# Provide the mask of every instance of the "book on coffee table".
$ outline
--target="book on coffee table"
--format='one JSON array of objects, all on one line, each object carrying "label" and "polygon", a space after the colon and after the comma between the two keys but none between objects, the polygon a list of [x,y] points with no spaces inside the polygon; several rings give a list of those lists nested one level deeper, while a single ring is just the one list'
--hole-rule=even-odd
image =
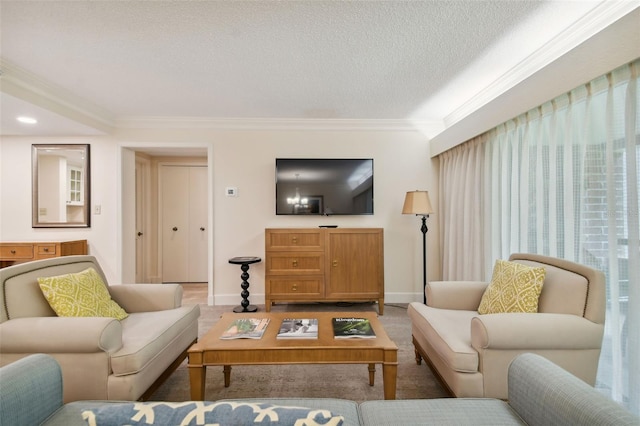
[{"label": "book on coffee table", "polygon": [[332,324],[335,338],[375,338],[376,336],[371,325],[369,320],[365,318],[359,318],[351,317],[349,318],[340,317],[336,318],[332,318]]},{"label": "book on coffee table", "polygon": [[220,338],[223,339],[234,339],[243,338],[260,339],[263,335],[269,323],[269,318],[264,318],[260,319],[254,318],[242,318],[233,320],[227,328],[222,334]]},{"label": "book on coffee table", "polygon": [[318,335],[318,318],[306,318],[302,319],[298,318],[286,318],[282,320],[279,332],[277,335],[277,339],[317,339]]}]

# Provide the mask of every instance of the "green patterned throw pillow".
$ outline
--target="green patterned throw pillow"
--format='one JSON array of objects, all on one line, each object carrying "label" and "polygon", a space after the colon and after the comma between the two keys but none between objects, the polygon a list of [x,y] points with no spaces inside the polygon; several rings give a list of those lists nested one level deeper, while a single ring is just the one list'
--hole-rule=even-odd
[{"label": "green patterned throw pillow", "polygon": [[478,310],[478,314],[507,313],[516,312],[533,313],[538,312],[538,303],[545,277],[545,269],[541,267],[530,267],[518,263],[501,260],[497,260],[494,266],[493,274],[491,282],[483,294]]},{"label": "green patterned throw pillow", "polygon": [[111,297],[101,277],[92,266],[84,271],[51,277],[41,277],[37,279],[40,287],[49,304],[58,316],[65,317],[111,317],[121,320],[129,316]]},{"label": "green patterned throw pillow", "polygon": [[185,402],[152,402],[112,403],[96,408],[87,409],[82,412],[82,416],[89,426],[156,425],[182,425],[186,426],[207,425],[270,425],[289,426],[314,425],[339,426],[343,424],[344,418],[324,409],[315,409],[299,407],[281,406],[257,402],[244,402],[224,401],[216,402],[189,401]]}]

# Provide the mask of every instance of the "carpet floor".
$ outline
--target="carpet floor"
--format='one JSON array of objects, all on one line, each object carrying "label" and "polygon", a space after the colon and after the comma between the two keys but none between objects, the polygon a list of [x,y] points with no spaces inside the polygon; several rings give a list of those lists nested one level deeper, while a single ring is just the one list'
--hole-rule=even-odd
[{"label": "carpet floor", "polygon": [[[382,369],[381,365],[376,365],[375,386],[370,386],[368,382],[368,368],[366,364],[357,365],[291,365],[241,366],[233,367],[231,374],[231,383],[228,389],[224,387],[222,367],[207,367],[205,400],[258,397],[318,397],[351,399],[359,402],[384,399],[383,390]],[[399,347],[396,399],[426,399],[450,396],[423,361],[421,365],[416,365],[413,345],[411,339],[411,324],[406,312],[406,305],[385,304],[384,315],[379,317],[388,335]],[[190,389],[186,360],[149,399],[157,401],[185,401],[190,399]],[[312,304],[277,304],[271,310],[275,312],[326,311],[348,312],[369,311],[377,311],[377,305],[370,303],[337,304],[331,303],[316,303]],[[200,303],[201,313],[199,324],[199,336],[205,334],[224,312],[230,312],[234,306],[210,306]],[[264,306],[259,306],[259,311],[264,313]]]}]

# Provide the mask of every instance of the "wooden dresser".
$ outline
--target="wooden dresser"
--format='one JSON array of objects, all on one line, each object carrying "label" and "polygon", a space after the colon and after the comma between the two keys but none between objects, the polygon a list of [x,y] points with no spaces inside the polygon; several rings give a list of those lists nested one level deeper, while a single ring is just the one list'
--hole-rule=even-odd
[{"label": "wooden dresser", "polygon": [[4,267],[19,263],[56,257],[72,255],[87,255],[87,240],[76,240],[70,241],[26,242],[0,242],[0,267]]},{"label": "wooden dresser", "polygon": [[273,303],[277,301],[378,301],[381,316],[384,309],[384,279],[383,228],[282,228],[265,230],[265,299],[266,311],[269,312]]}]

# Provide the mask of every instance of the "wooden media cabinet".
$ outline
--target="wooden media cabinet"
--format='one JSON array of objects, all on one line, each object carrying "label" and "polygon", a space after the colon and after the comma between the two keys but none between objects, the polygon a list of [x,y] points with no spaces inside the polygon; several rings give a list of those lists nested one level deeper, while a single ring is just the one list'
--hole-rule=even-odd
[{"label": "wooden media cabinet", "polygon": [[384,273],[383,228],[274,228],[265,230],[265,299],[266,311],[270,312],[272,304],[278,301],[285,302],[316,301],[350,302],[355,301],[377,301],[380,315],[384,313]]}]

